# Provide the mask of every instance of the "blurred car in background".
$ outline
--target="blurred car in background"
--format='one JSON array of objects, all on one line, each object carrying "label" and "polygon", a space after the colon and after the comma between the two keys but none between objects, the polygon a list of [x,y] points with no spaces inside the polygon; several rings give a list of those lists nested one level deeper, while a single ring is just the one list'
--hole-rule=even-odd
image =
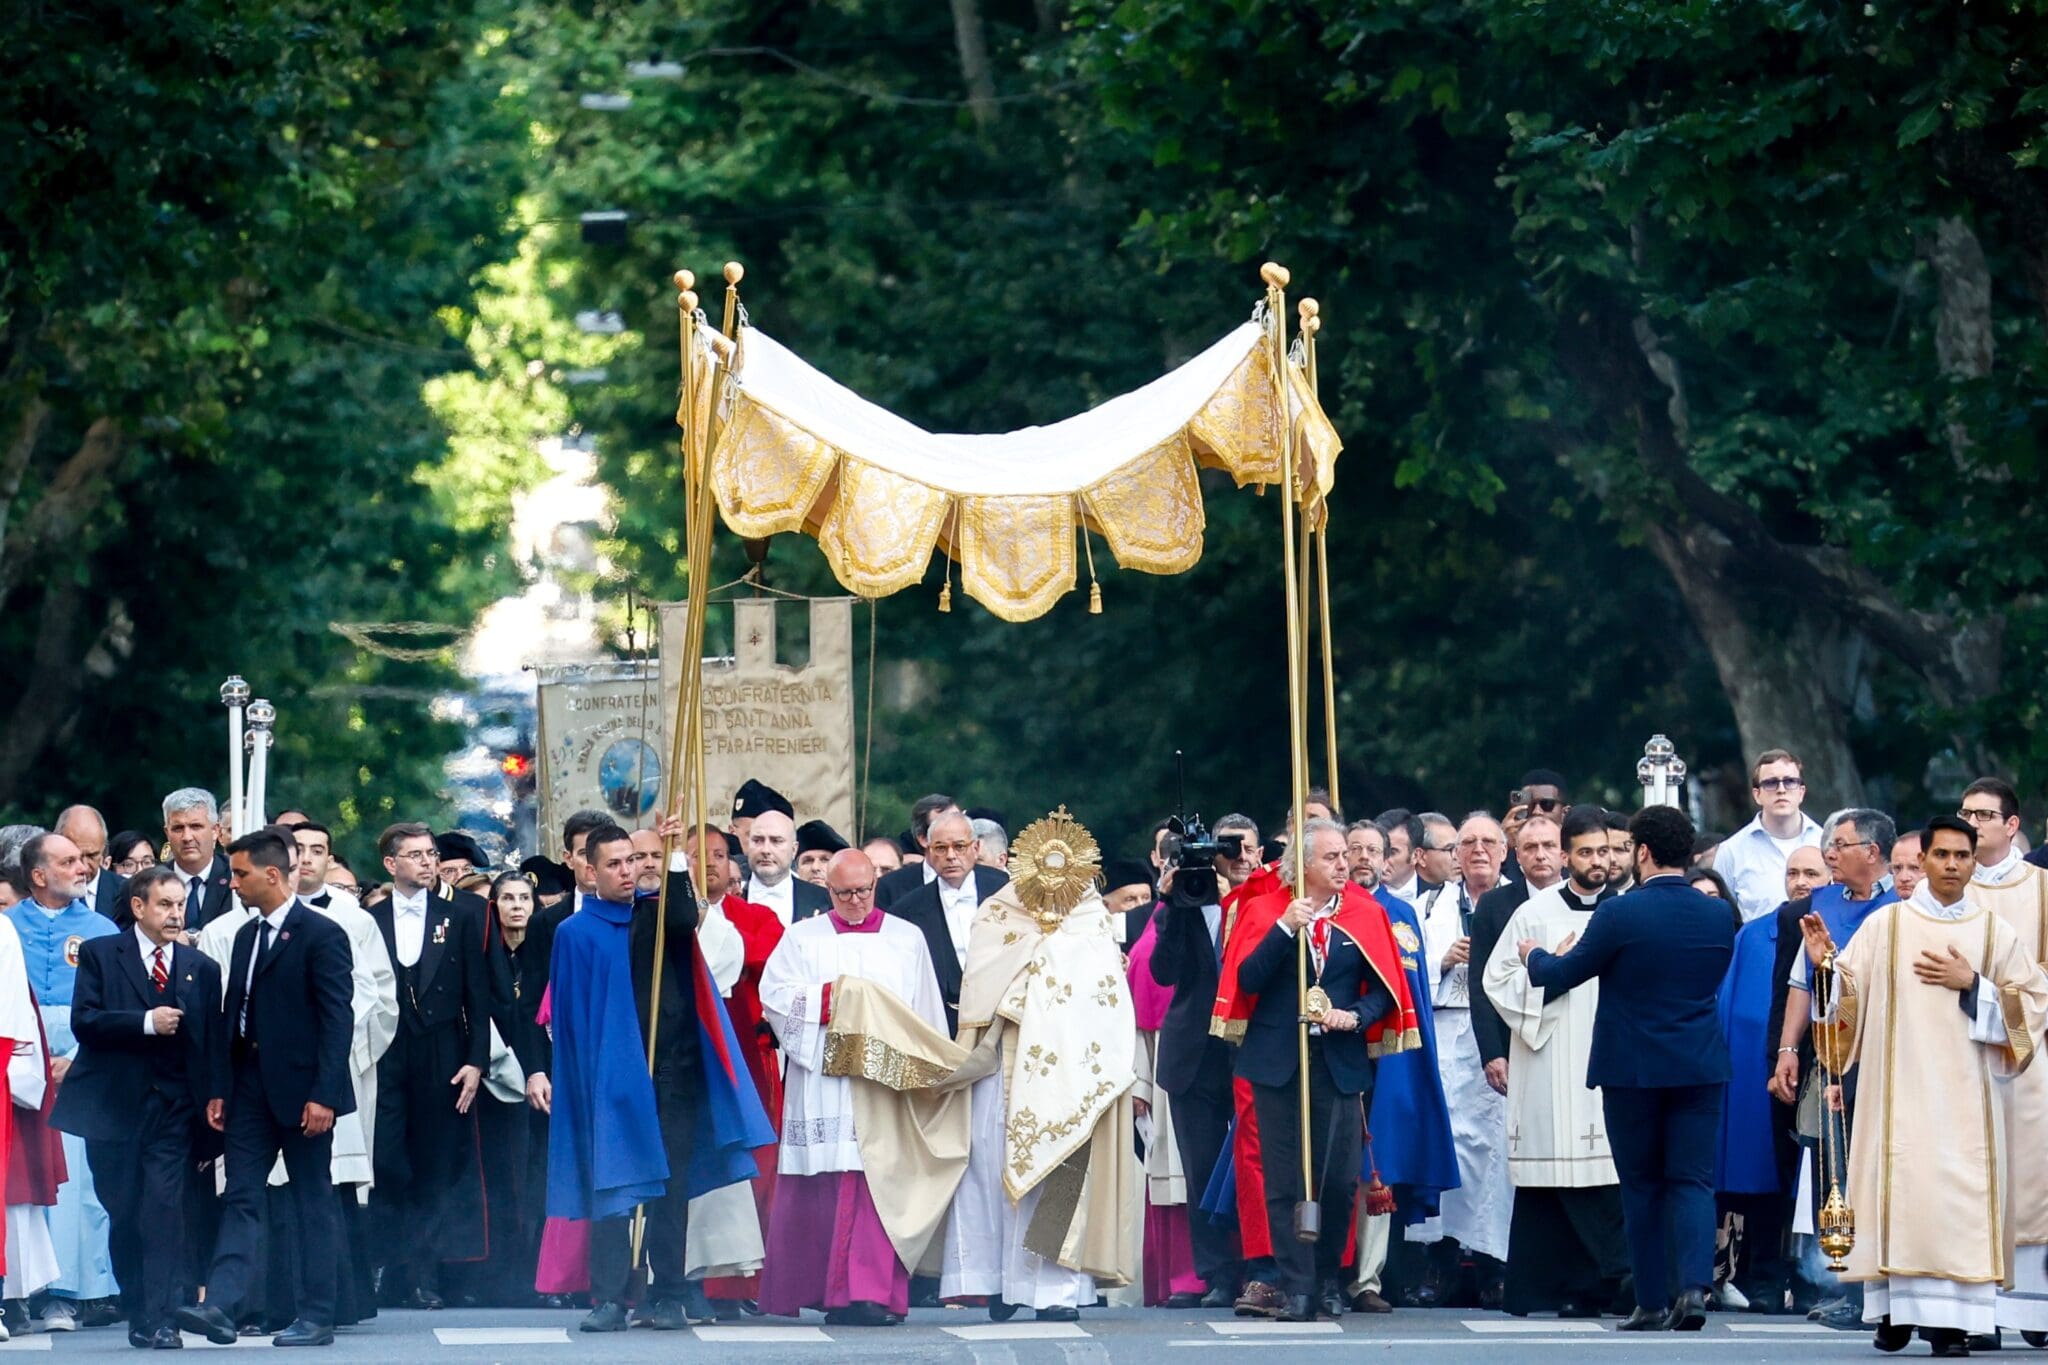
[{"label": "blurred car in background", "polygon": [[497,868],[512,866],[537,850],[537,710],[533,680],[527,674],[481,678],[471,692],[445,694],[434,702],[434,717],[463,726],[464,743],[443,762],[446,781],[443,793],[454,813],[455,828],[474,836]]}]

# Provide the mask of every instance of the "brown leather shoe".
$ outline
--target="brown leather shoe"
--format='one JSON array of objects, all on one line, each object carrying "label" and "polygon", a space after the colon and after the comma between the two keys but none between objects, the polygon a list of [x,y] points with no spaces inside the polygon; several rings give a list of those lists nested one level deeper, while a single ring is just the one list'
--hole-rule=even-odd
[{"label": "brown leather shoe", "polygon": [[1247,1283],[1244,1290],[1235,1303],[1234,1310],[1237,1316],[1275,1318],[1286,1312],[1290,1306],[1289,1298],[1275,1286],[1260,1281],[1254,1280]]},{"label": "brown leather shoe", "polygon": [[1383,1314],[1392,1312],[1392,1305],[1376,1291],[1366,1289],[1352,1299],[1351,1304],[1353,1312]]}]

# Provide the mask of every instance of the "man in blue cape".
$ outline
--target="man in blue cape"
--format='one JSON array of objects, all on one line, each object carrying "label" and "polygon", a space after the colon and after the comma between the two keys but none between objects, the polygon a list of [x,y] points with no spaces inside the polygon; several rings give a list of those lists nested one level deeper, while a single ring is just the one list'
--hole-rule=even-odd
[{"label": "man in blue cape", "polygon": [[[609,824],[590,831],[582,849],[596,886],[555,933],[550,972],[555,1071],[549,1157],[549,1218],[589,1222],[589,1283],[596,1306],[580,1325],[583,1331],[624,1331],[639,1288],[651,1273],[645,1317],[659,1331],[688,1326],[684,1305],[688,1199],[756,1175],[753,1151],[777,1140],[741,1059],[731,1027],[694,943],[698,908],[683,856],[674,856],[668,873],[664,941],[657,960],[658,897],[634,898],[639,859],[625,830]],[[644,1273],[633,1255],[631,1213],[644,1206]],[[680,834],[680,821],[663,822],[665,842]],[[652,1075],[647,1062],[650,1020],[654,1031]]]},{"label": "man in blue cape", "polygon": [[[1370,1112],[1362,1182],[1364,1205],[1357,1215],[1358,1252],[1348,1292],[1357,1311],[1386,1312],[1392,1309],[1381,1293],[1381,1278],[1396,1229],[1419,1223],[1437,1214],[1441,1193],[1459,1185],[1458,1165],[1447,1106],[1437,1065],[1436,1041],[1420,924],[1413,907],[1381,886],[1367,885],[1386,912],[1416,1006],[1422,1048],[1380,1058]],[[1363,867],[1354,867],[1354,880],[1362,880]],[[1375,826],[1363,827],[1378,836]]]}]

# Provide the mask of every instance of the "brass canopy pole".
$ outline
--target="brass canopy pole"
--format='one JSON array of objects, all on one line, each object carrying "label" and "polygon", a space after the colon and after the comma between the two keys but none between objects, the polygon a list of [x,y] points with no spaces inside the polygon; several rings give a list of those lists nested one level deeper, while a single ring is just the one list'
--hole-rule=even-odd
[{"label": "brass canopy pole", "polygon": [[[1306,803],[1306,730],[1302,704],[1302,604],[1297,562],[1295,514],[1296,482],[1290,387],[1287,375],[1285,289],[1291,275],[1283,266],[1269,262],[1261,267],[1261,277],[1267,286],[1266,312],[1281,419],[1280,430],[1282,445],[1281,504],[1287,640],[1291,776],[1290,793],[1292,839],[1289,850],[1293,865],[1291,885],[1295,897],[1304,894],[1305,852],[1301,835]],[[1311,1145],[1308,1037],[1309,1021],[1304,1013],[1298,1025],[1299,1092],[1303,1198],[1296,1208],[1296,1237],[1305,1241],[1316,1240],[1320,1210],[1315,1198]],[[1297,999],[1306,1003],[1308,988],[1308,936],[1306,931],[1297,933]]]},{"label": "brass canopy pole", "polygon": [[[1327,498],[1320,503],[1321,522],[1313,527],[1316,567],[1316,595],[1321,646],[1326,763],[1326,779],[1333,809],[1342,810],[1338,757],[1336,696],[1327,541],[1329,530],[1329,509]],[[1305,376],[1311,393],[1319,396],[1317,339],[1321,326],[1319,302],[1307,297],[1298,304]]]}]

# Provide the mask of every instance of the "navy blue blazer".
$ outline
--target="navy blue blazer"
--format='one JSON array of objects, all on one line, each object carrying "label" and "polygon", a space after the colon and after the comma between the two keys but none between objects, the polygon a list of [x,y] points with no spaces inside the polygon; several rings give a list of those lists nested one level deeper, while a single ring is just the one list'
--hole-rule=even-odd
[{"label": "navy blue blazer", "polygon": [[1724,1083],[1732,1078],[1727,1044],[1718,1019],[1717,996],[1732,956],[1735,929],[1726,903],[1689,887],[1680,875],[1659,876],[1595,909],[1581,939],[1562,957],[1537,948],[1526,962],[1531,982],[1556,995],[1598,976],[1601,986],[1588,1067],[1587,1086],[1654,1087]]},{"label": "navy blue blazer", "polygon": [[[1276,923],[1238,966],[1239,988],[1258,994],[1236,1060],[1236,1075],[1257,1084],[1276,1087],[1294,1082],[1298,1070],[1300,996],[1298,991],[1296,938]],[[1358,1030],[1321,1034],[1323,1056],[1339,1093],[1360,1094],[1371,1091],[1375,1066],[1368,1049],[1365,1028],[1382,1017],[1393,1005],[1393,993],[1370,967],[1362,951],[1346,934],[1332,931],[1327,962],[1320,981],[1334,1008],[1352,1011],[1361,1018]]]}]

